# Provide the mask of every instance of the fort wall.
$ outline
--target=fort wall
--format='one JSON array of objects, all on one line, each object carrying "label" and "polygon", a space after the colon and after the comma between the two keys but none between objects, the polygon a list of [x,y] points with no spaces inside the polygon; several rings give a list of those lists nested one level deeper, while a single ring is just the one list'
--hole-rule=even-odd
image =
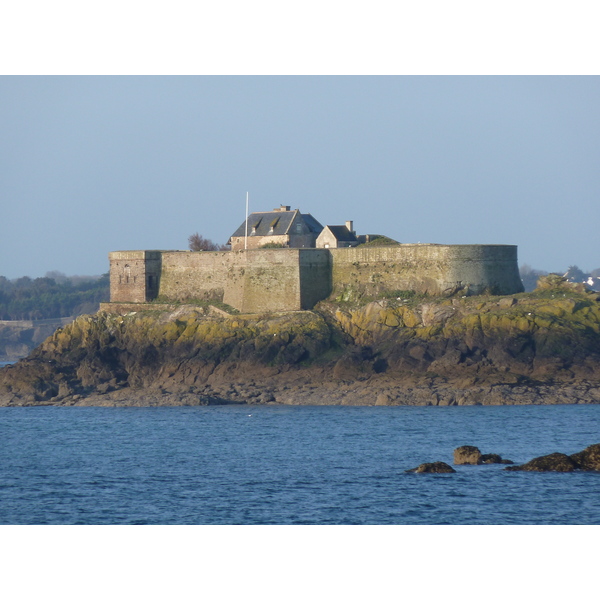
[{"label": "fort wall", "polygon": [[300,305],[302,309],[307,310],[313,308],[316,303],[330,296],[332,291],[332,282],[331,255],[329,251],[324,249],[307,249],[299,251],[300,279]]},{"label": "fort wall", "polygon": [[[193,299],[222,301],[243,312],[265,312],[308,309],[331,293],[328,251],[293,249],[264,249],[245,252],[206,252],[166,251],[161,253],[160,283],[155,297],[182,302]],[[140,302],[143,300],[130,300],[120,294],[113,299],[111,282],[111,302]],[[113,269],[111,255],[111,274]]]},{"label": "fort wall", "polygon": [[496,245],[447,245],[425,244],[404,244],[397,246],[375,247],[363,246],[330,250],[332,266],[332,292],[335,297],[347,295],[352,289],[373,296],[397,290],[407,290],[434,295],[448,294],[461,289],[467,294],[477,294],[487,291],[500,294],[509,294],[523,291],[518,269],[516,246]]},{"label": "fort wall", "polygon": [[110,267],[110,284],[111,302],[127,302],[142,303],[153,299],[157,296],[161,270],[161,251],[119,251],[109,253]]},{"label": "fort wall", "polygon": [[248,251],[202,252],[176,251],[135,251],[110,253],[111,303],[141,303],[156,299],[164,301],[214,300],[221,301],[245,313],[311,309],[319,301],[328,297],[348,299],[355,294],[373,296],[404,290],[412,290],[433,295],[448,294],[461,290],[465,294],[477,294],[487,291],[498,294],[510,294],[524,291],[518,271],[516,246],[490,245],[464,245],[404,244],[399,246],[328,249],[259,249]]},{"label": "fort wall", "polygon": [[455,281],[470,294],[479,294],[487,291],[497,294],[510,294],[519,293],[524,291],[518,268],[517,246],[511,245],[452,245],[447,247],[448,267],[447,277],[450,282]]},{"label": "fort wall", "polygon": [[236,307],[242,312],[266,312],[286,310],[301,310],[300,291],[300,279],[298,250],[271,249],[237,253],[238,268],[234,270],[241,285],[232,286],[228,289],[224,299],[225,303]]},{"label": "fort wall", "polygon": [[235,265],[230,252],[201,252],[179,251],[164,251],[162,255],[161,275],[158,292],[158,297],[172,300],[183,301],[190,299],[211,300],[223,301],[225,289],[229,286],[232,276],[232,270]]}]

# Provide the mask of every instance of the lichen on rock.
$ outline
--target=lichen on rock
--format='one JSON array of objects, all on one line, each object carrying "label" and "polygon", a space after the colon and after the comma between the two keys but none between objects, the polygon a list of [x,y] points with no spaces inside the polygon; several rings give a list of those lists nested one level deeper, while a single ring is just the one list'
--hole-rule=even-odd
[{"label": "lichen on rock", "polygon": [[381,298],[361,306],[322,301],[315,310],[257,315],[227,315],[189,304],[156,311],[153,306],[123,314],[104,312],[80,317],[49,337],[23,361],[0,370],[0,405],[83,402],[92,397],[124,402],[130,394],[161,390],[155,397],[171,403],[190,400],[246,402],[263,396],[278,402],[399,405],[443,405],[581,403],[600,403],[600,303],[595,295],[559,283],[559,288],[545,287],[531,293],[502,298],[491,296],[440,298]]}]

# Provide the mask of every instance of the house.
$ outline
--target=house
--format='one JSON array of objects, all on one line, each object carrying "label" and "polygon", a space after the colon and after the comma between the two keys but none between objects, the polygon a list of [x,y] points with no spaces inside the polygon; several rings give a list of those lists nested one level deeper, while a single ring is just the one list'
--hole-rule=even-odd
[{"label": "house", "polygon": [[282,205],[270,212],[256,212],[249,215],[247,220],[242,223],[229,239],[227,243],[231,246],[231,251],[266,247],[309,248],[315,248],[317,238],[324,228],[311,214],[302,214],[298,209],[290,210],[290,206]]},{"label": "house", "polygon": [[342,226],[326,226],[319,235],[316,241],[316,248],[341,248],[352,247],[358,245],[359,241],[353,228],[353,221],[346,221],[346,224]]}]

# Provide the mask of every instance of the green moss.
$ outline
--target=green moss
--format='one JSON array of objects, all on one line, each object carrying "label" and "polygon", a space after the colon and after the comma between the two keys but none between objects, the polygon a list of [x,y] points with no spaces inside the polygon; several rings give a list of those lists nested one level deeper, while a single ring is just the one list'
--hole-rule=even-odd
[{"label": "green moss", "polygon": [[400,245],[400,243],[388,237],[381,235],[370,241],[360,245],[359,247],[367,247],[388,246],[395,246]]},{"label": "green moss", "polygon": [[284,248],[286,247],[284,243],[270,242],[268,243],[260,246],[260,249],[271,249]]}]

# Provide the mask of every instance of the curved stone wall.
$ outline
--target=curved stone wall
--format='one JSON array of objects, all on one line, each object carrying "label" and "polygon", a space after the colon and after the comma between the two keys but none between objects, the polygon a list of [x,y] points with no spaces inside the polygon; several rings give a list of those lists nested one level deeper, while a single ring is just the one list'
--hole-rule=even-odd
[{"label": "curved stone wall", "polygon": [[517,247],[504,245],[461,245],[403,244],[398,246],[380,247],[363,246],[335,249],[268,249],[222,252],[157,251],[111,252],[111,302],[146,302],[157,297],[165,301],[220,300],[243,312],[262,312],[310,309],[319,301],[330,296],[334,299],[347,300],[355,298],[384,296],[407,290],[436,295],[460,292],[466,295],[488,292],[496,294],[511,294],[523,291],[517,265]]},{"label": "curved stone wall", "polygon": [[519,293],[524,291],[518,268],[517,251],[517,246],[505,245],[454,245],[446,246],[448,259],[448,279],[452,282],[457,281],[470,294],[479,294],[487,291],[497,294],[510,294]]},{"label": "curved stone wall", "polygon": [[510,294],[522,292],[523,288],[518,271],[517,246],[499,245],[449,245],[427,244],[402,244],[397,246],[377,247],[359,247],[330,250],[332,258],[332,284],[334,297],[345,297],[353,290],[360,294],[375,296],[399,290],[408,290],[435,295],[451,293],[462,289],[467,294],[477,294],[486,291],[499,294]]}]

